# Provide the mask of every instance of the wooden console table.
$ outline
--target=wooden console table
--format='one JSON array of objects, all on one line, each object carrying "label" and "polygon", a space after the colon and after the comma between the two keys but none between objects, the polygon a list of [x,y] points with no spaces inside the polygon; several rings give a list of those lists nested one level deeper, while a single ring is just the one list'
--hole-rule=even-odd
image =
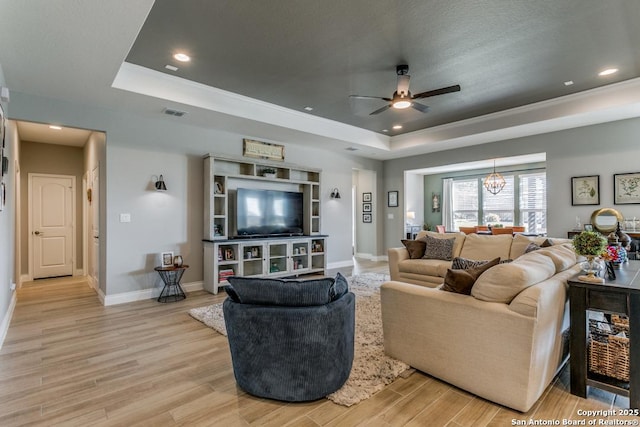
[{"label": "wooden console table", "polygon": [[[640,408],[640,261],[631,261],[616,272],[617,278],[613,280],[608,280],[603,284],[596,284],[579,281],[577,275],[568,281],[569,289],[571,323],[570,346],[570,377],[571,393],[584,398],[587,396],[587,386],[597,387],[614,393],[629,397],[630,408]],[[588,371],[587,358],[587,310],[601,311],[606,313],[623,314],[629,316],[629,367],[630,379],[628,383]]]}]

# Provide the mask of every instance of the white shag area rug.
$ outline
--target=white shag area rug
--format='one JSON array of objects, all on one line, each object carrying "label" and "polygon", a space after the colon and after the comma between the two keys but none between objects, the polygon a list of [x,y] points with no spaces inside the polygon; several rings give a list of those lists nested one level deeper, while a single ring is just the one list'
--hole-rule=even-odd
[{"label": "white shag area rug", "polygon": [[[350,406],[368,398],[395,380],[399,376],[407,377],[414,371],[409,365],[385,355],[383,347],[383,336],[380,303],[380,285],[385,281],[389,280],[389,276],[375,273],[367,273],[349,278],[349,290],[355,294],[356,298],[354,359],[350,376],[342,388],[326,397],[332,401],[343,406]],[[210,306],[192,309],[188,312],[191,316],[220,333],[226,336],[226,332],[221,302]]]}]

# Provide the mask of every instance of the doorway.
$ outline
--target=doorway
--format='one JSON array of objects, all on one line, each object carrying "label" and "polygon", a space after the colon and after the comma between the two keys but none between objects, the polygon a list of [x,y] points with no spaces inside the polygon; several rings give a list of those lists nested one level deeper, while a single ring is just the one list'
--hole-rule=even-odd
[{"label": "doorway", "polygon": [[31,268],[31,276],[35,279],[63,276],[71,276],[74,272],[76,246],[75,241],[75,214],[76,180],[75,176],[30,173],[28,177],[28,210],[30,243],[29,248],[29,256]]}]

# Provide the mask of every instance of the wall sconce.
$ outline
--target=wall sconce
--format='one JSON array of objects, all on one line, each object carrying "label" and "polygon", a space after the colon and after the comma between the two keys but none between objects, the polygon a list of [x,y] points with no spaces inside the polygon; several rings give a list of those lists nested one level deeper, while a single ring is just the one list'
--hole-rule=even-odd
[{"label": "wall sconce", "polygon": [[156,190],[159,191],[167,191],[167,188],[164,181],[162,173],[156,180],[154,184]]},{"label": "wall sconce", "polygon": [[333,188],[333,189],[330,196],[333,199],[340,199],[341,197],[338,189],[337,188]]}]

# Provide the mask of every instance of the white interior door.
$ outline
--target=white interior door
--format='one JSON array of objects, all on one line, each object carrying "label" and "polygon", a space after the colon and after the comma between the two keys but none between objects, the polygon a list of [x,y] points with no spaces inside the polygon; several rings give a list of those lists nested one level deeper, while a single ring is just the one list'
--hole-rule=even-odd
[{"label": "white interior door", "polygon": [[90,264],[89,271],[95,287],[99,288],[99,220],[99,194],[100,189],[99,184],[99,167],[96,167],[92,172],[90,185],[91,193],[90,212],[91,234],[90,238],[93,242],[90,246]]},{"label": "white interior door", "polygon": [[74,209],[75,177],[70,176],[30,174],[29,199],[29,205],[31,240],[31,252],[33,279],[60,276],[73,275],[74,233]]}]

